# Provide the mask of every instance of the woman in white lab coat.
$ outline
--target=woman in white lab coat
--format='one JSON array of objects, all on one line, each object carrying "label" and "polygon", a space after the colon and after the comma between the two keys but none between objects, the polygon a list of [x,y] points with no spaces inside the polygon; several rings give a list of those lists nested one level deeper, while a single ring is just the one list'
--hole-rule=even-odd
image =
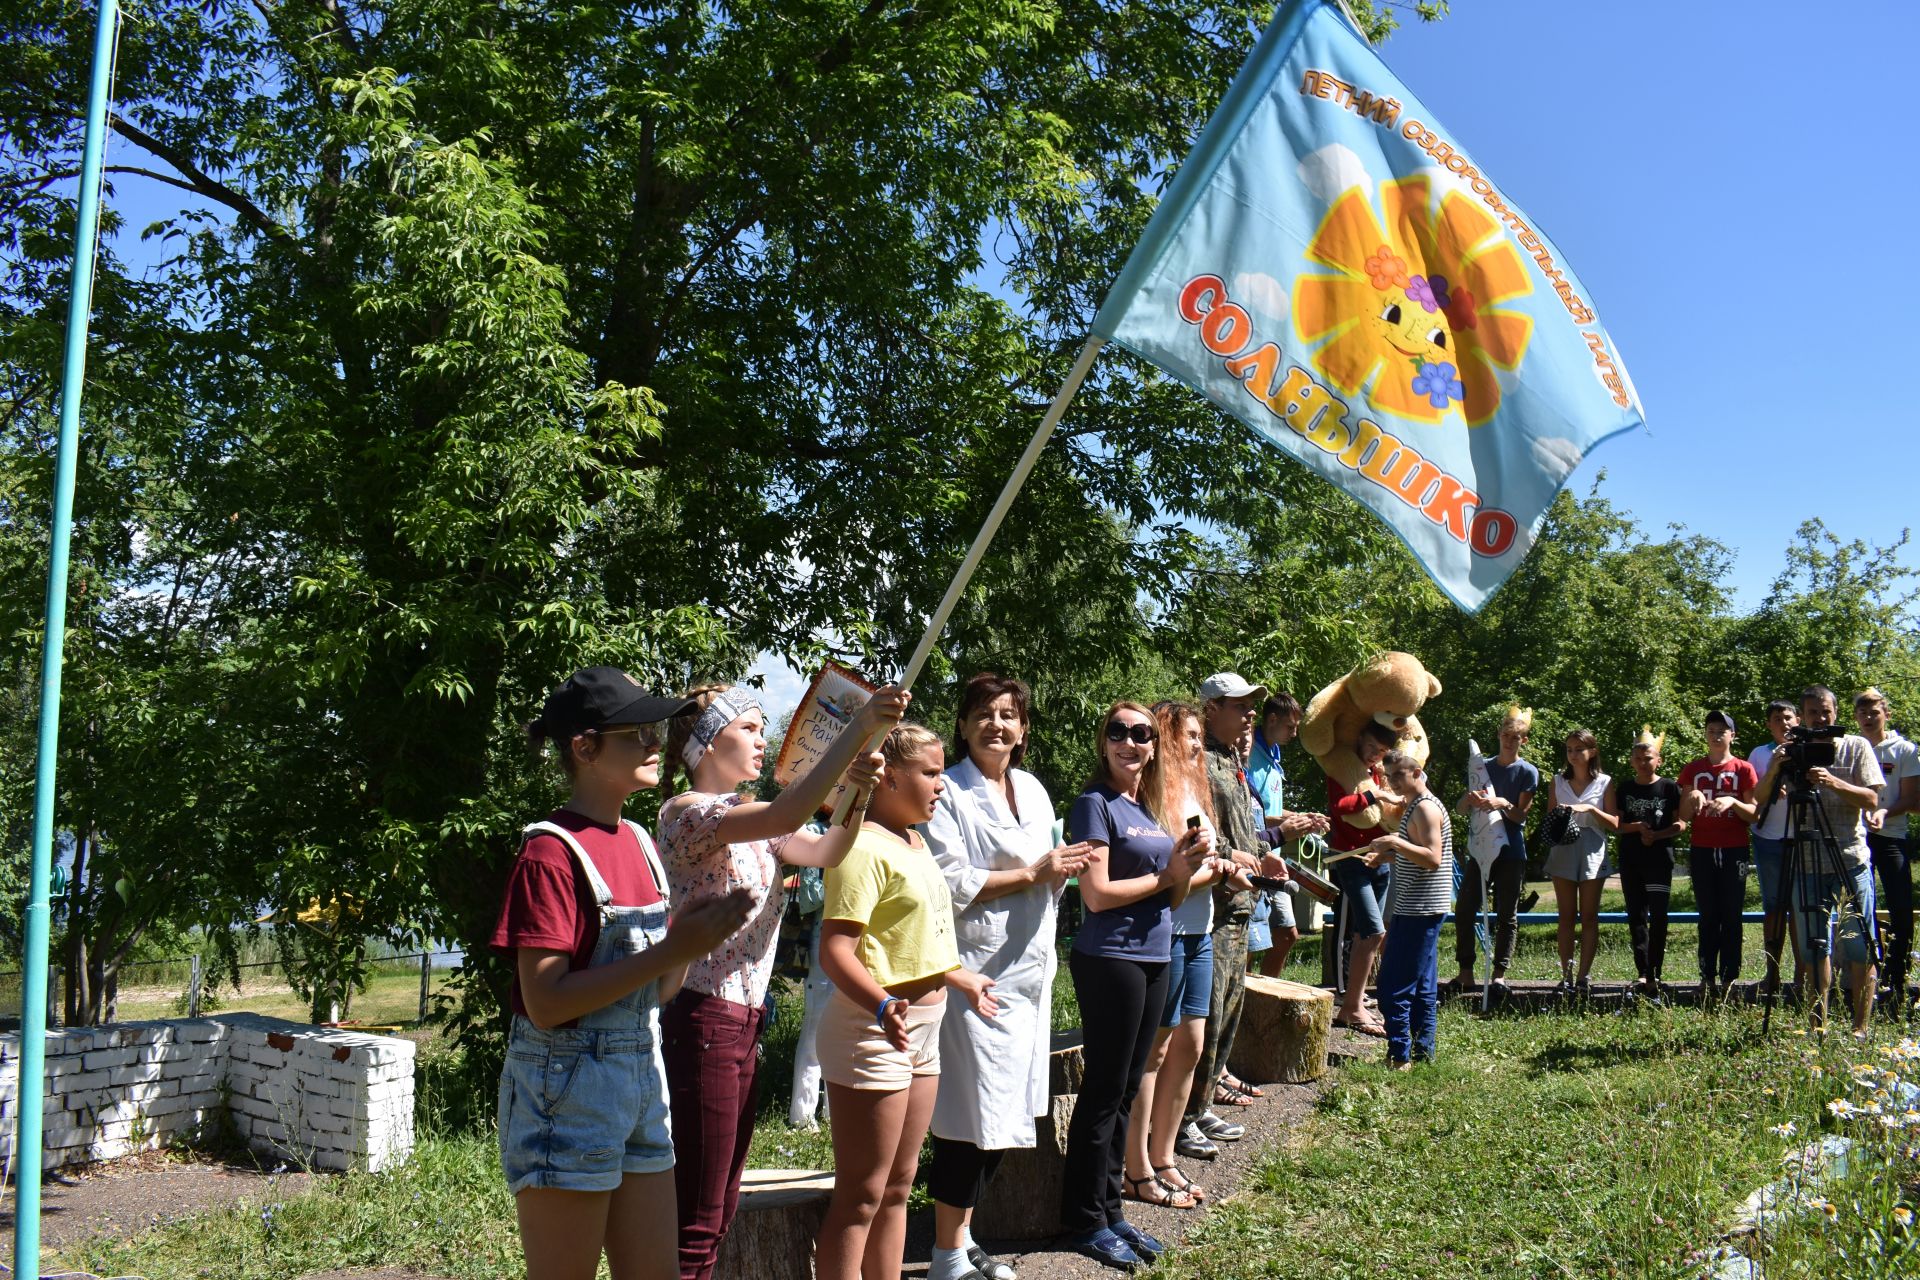
[{"label": "woman in white lab coat", "polygon": [[960,698],[954,764],[924,835],[950,886],[961,965],[991,979],[999,1013],[989,1020],[955,1007],[941,1029],[941,1079],[931,1127],[934,1146],[928,1184],[936,1206],[936,1240],[929,1280],[960,1280],[974,1270],[992,1280],[1008,1280],[1013,1270],[989,1257],[973,1242],[972,1212],[1005,1150],[1036,1145],[1035,1116],[1046,1114],[1049,1102],[1050,992],[1055,968],[1056,904],[1066,881],[1086,866],[1089,845],[1054,846],[1052,803],[1040,780],[1017,767],[1024,755],[1029,725],[1029,691],[1018,679],[983,673],[969,680]]}]

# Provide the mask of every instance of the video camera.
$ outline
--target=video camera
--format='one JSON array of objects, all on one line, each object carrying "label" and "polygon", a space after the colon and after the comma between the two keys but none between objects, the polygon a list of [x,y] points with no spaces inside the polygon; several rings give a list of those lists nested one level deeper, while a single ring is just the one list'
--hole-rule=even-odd
[{"label": "video camera", "polygon": [[1833,766],[1837,757],[1836,740],[1845,734],[1839,725],[1817,728],[1801,725],[1788,730],[1788,740],[1780,746],[1779,752],[1785,759],[1784,773],[1793,785],[1805,785],[1806,770]]}]

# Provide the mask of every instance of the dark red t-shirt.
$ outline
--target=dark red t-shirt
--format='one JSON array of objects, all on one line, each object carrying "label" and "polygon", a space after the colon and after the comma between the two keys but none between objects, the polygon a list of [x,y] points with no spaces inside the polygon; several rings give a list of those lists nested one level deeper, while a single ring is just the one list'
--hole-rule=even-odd
[{"label": "dark red t-shirt", "polygon": [[[1748,761],[1733,757],[1716,766],[1704,757],[1690,762],[1678,774],[1677,781],[1682,791],[1700,790],[1710,796],[1731,796],[1737,799],[1757,786],[1758,774]],[[1711,816],[1703,812],[1694,819],[1692,827],[1692,845],[1705,848],[1721,848],[1745,846],[1749,841],[1750,829],[1745,822],[1732,815]]]},{"label": "dark red t-shirt", "polygon": [[[1360,849],[1382,832],[1382,828],[1357,828],[1345,820],[1369,807],[1359,793],[1350,793],[1333,778],[1327,777],[1326,782],[1329,804],[1330,831],[1327,838],[1332,852],[1345,852]],[[1371,782],[1361,790],[1376,793],[1385,790],[1384,775],[1376,769],[1369,770]]]},{"label": "dark red t-shirt", "polygon": [[[512,867],[501,915],[490,945],[510,955],[521,947],[569,952],[571,969],[587,968],[600,934],[597,902],[578,859],[562,840],[550,833],[537,832],[526,842]],[[648,906],[664,900],[637,836],[625,823],[606,827],[564,808],[546,819],[575,836],[606,883],[615,906]],[[527,1014],[516,975],[510,996],[514,1013]]]}]

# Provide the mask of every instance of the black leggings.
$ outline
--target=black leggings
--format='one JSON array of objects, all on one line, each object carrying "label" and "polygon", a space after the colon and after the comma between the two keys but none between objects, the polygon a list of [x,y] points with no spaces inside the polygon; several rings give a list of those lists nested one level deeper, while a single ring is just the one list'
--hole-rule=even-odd
[{"label": "black leggings", "polygon": [[1867,840],[1871,854],[1871,865],[1881,881],[1877,907],[1888,914],[1888,927],[1883,940],[1889,982],[1904,1002],[1913,928],[1913,888],[1910,862],[1912,846],[1910,837],[1895,838],[1880,834],[1869,834]]},{"label": "black leggings", "polygon": [[984,1149],[964,1140],[948,1139],[934,1135],[932,1139],[932,1153],[927,1180],[929,1193],[936,1202],[957,1208],[972,1209],[979,1203],[987,1183],[998,1169],[1004,1155],[1002,1149]]},{"label": "black leggings", "polygon": [[1064,1230],[1077,1233],[1104,1227],[1122,1218],[1122,1185],[1129,1117],[1165,1007],[1169,964],[1089,955],[1074,950],[1069,961],[1082,1014],[1084,1075],[1070,1124],[1064,1167],[1061,1214]]},{"label": "black leggings", "polygon": [[1617,846],[1618,861],[1636,968],[1640,979],[1656,983],[1661,979],[1668,930],[1669,903],[1673,872],[1673,859],[1670,847],[1664,845],[1650,850],[1623,839]]}]

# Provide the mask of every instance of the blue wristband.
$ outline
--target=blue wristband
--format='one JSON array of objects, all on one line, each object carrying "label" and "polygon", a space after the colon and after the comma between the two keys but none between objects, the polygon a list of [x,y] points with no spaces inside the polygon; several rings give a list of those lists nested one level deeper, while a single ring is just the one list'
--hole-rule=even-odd
[{"label": "blue wristband", "polygon": [[884,1026],[887,1011],[893,1003],[906,1003],[905,998],[888,995],[882,999],[877,1008],[877,1024]]}]

